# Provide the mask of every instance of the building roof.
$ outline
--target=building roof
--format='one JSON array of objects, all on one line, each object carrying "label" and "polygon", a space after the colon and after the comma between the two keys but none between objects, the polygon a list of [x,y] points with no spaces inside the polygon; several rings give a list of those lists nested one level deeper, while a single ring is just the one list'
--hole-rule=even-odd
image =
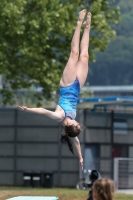
[{"label": "building roof", "polygon": [[97,97],[83,98],[79,98],[78,102],[80,103],[85,102],[99,102],[97,103],[104,102],[133,102],[133,96],[112,96],[114,97],[110,96],[112,97],[102,97],[104,98]]},{"label": "building roof", "polygon": [[125,92],[129,91],[133,91],[133,85],[124,85],[122,86],[85,86],[81,89],[83,90],[87,90],[88,89],[92,91],[98,91],[96,92],[100,91],[98,92],[102,91],[100,92],[107,91],[127,91]]}]

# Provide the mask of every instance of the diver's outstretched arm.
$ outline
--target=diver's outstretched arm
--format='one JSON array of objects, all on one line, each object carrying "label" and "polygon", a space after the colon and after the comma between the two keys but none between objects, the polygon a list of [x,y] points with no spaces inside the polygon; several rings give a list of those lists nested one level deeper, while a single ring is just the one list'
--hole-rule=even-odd
[{"label": "diver's outstretched arm", "polygon": [[79,163],[82,170],[83,170],[83,160],[81,151],[80,142],[78,138],[79,137],[75,137],[73,138],[71,137],[72,142],[74,153],[77,157],[78,155],[79,161]]},{"label": "diver's outstretched arm", "polygon": [[31,112],[39,114],[43,114],[49,117],[50,118],[58,121],[59,120],[60,122],[61,118],[60,113],[52,111],[42,108],[30,108],[23,106],[17,106],[17,107],[19,110]]}]

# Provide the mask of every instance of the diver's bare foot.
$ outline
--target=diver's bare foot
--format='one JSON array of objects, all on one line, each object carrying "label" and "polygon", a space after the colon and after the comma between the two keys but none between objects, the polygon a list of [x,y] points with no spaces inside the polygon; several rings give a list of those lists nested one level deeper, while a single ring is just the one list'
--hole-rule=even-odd
[{"label": "diver's bare foot", "polygon": [[82,25],[84,18],[86,14],[86,9],[85,9],[79,12],[78,22],[77,20],[77,25]]},{"label": "diver's bare foot", "polygon": [[87,15],[86,20],[87,21],[83,23],[83,26],[86,28],[90,27],[91,21],[91,15],[90,11]]}]

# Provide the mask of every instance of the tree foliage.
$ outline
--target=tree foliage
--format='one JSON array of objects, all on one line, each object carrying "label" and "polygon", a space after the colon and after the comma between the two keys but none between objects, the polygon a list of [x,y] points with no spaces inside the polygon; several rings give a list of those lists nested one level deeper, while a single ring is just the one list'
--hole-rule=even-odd
[{"label": "tree foliage", "polygon": [[94,62],[94,50],[98,50],[102,51],[105,50],[110,41],[111,38],[115,37],[115,32],[111,27],[111,25],[118,22],[120,17],[119,8],[114,6],[107,0],[91,0],[87,1],[77,0],[66,0],[62,1],[58,0],[3,0],[0,4],[0,73],[3,78],[3,87],[0,92],[2,97],[3,104],[13,103],[14,97],[17,91],[22,88],[28,88],[32,85],[38,86],[42,88],[42,94],[43,98],[50,99],[53,91],[58,91],[59,82],[63,69],[67,61],[69,55],[71,38],[76,24],[78,12],[87,6],[92,14],[91,36],[90,41],[90,60]]},{"label": "tree foliage", "polygon": [[116,31],[117,35],[116,39],[113,39],[110,43],[107,49],[104,53],[98,52],[96,54],[96,58],[97,62],[93,64],[93,63],[90,64],[91,72],[89,75],[89,79],[88,79],[91,85],[129,85],[133,84],[133,53],[133,2],[132,0],[128,0],[128,1],[120,0],[122,1],[118,1],[121,13],[121,19],[120,23],[116,26],[113,26]]}]

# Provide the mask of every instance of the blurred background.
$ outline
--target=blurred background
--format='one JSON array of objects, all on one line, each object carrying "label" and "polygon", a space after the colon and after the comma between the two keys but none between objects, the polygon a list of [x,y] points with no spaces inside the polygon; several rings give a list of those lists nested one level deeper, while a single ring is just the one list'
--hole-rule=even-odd
[{"label": "blurred background", "polygon": [[99,171],[103,177],[109,177],[115,180],[118,189],[133,188],[133,125],[132,121],[133,113],[133,89],[132,78],[133,72],[132,68],[133,32],[133,0],[118,0],[114,1],[110,0],[51,0],[17,0],[11,1],[3,0],[0,6],[0,110],[0,185],[21,186],[21,185],[39,187],[76,187],[77,182],[84,176],[79,167],[78,159],[69,152],[67,146],[59,144],[59,138],[62,131],[62,127],[52,120],[44,116],[31,113],[21,112],[16,109],[16,105],[23,105],[31,107],[40,106],[54,110],[59,97],[59,81],[70,52],[70,45],[73,33],[76,23],[79,11],[85,8],[92,13],[92,19],[89,52],[90,57],[89,66],[89,74],[84,87],[82,88],[77,107],[77,120],[86,127],[79,136],[84,160],[84,169],[95,169]]}]

